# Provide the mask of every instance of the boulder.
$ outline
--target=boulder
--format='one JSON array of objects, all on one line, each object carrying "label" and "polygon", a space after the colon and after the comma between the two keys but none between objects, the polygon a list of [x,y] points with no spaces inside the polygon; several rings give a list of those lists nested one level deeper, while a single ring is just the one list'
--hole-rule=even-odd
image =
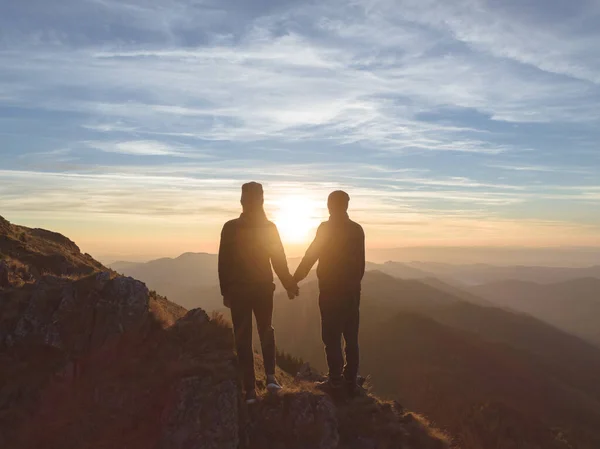
[{"label": "boulder", "polygon": [[38,282],[27,294],[26,306],[19,318],[13,331],[7,333],[6,342],[12,346],[25,339],[63,350],[71,356],[81,354],[99,347],[112,338],[127,331],[135,331],[144,325],[149,312],[149,291],[142,282],[129,278],[117,277],[99,286],[95,280],[85,279],[73,282],[64,282],[57,287],[56,283]]}]

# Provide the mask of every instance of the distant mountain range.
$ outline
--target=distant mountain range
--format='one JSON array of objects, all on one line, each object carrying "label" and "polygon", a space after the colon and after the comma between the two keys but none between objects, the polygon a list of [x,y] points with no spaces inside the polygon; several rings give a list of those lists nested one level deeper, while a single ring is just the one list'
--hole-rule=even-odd
[{"label": "distant mountain range", "polygon": [[154,290],[186,308],[201,307],[209,311],[215,310],[222,307],[222,300],[218,286],[217,255],[204,253],[185,253],[176,258],[162,258],[143,263],[121,261],[111,264],[110,268],[120,273],[143,281],[150,289]]},{"label": "distant mountain range", "polygon": [[494,304],[530,314],[572,334],[580,336],[600,346],[600,279],[591,277],[546,284],[541,284],[527,281],[507,280],[481,285],[470,288],[471,293],[482,297]]},{"label": "distant mountain range", "polygon": [[600,265],[580,268],[564,267],[530,266],[500,266],[484,264],[458,265],[428,262],[412,262],[408,265],[414,268],[425,271],[438,278],[450,280],[465,285],[476,285],[506,280],[516,280],[543,283],[551,283],[589,277],[600,278]]},{"label": "distant mountain range", "polygon": [[[552,283],[590,277],[600,279],[600,266],[577,268],[508,266],[498,266],[481,264],[469,265],[456,265],[427,262],[415,262],[405,263],[389,261],[382,264],[367,262],[367,271],[375,270],[402,279],[416,279],[443,291],[464,297],[470,295],[469,301],[477,303],[490,303],[489,298],[470,287],[487,283],[510,280],[518,280],[527,282]],[[209,310],[220,307],[221,300],[218,288],[217,255],[205,253],[185,253],[176,258],[163,258],[143,263],[122,261],[113,263],[109,266],[116,271],[143,281],[152,289],[170,298],[185,307],[203,307]],[[293,258],[289,260],[290,271],[294,270],[300,262],[301,258]]]},{"label": "distant mountain range", "polygon": [[600,245],[595,247],[501,247],[479,246],[415,246],[395,248],[373,249],[367,251],[367,257],[371,260],[378,263],[391,260],[407,263],[414,261],[419,261],[452,264],[491,264],[501,266],[567,266],[571,267],[600,266]]},{"label": "distant mountain range", "polygon": [[[121,261],[113,263],[109,266],[116,271],[143,281],[152,289],[185,307],[202,307],[208,310],[220,309],[222,302],[218,282],[218,256],[214,254],[200,253],[185,253],[176,258],[162,258],[143,263]],[[393,276],[408,279],[425,279],[434,280],[434,274],[409,265],[395,262],[389,262],[382,264],[367,262],[367,271],[377,270]],[[292,273],[302,260],[299,258],[291,258],[288,263]],[[279,290],[282,288],[276,278]]]}]

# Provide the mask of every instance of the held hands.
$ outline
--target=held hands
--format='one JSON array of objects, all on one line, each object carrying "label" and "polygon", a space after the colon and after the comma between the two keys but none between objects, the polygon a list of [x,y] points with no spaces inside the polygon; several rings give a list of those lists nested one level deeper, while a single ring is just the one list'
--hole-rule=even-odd
[{"label": "held hands", "polygon": [[293,286],[289,289],[287,291],[288,297],[291,301],[292,300],[300,294],[299,288],[297,283],[295,282]]}]

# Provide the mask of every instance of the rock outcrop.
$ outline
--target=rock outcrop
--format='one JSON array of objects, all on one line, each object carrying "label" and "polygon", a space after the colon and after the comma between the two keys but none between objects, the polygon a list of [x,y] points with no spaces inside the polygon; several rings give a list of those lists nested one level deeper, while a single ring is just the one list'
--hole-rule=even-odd
[{"label": "rock outcrop", "polygon": [[241,419],[240,436],[242,449],[380,449],[447,449],[450,445],[446,435],[433,428],[424,418],[405,409],[397,402],[383,401],[369,394],[363,389],[357,397],[349,398],[345,394],[330,396],[315,388],[315,381],[324,381],[323,377],[305,364],[295,377],[280,374],[285,390],[277,396],[265,394],[260,398],[257,404],[248,408],[241,407]]},{"label": "rock outcrop", "polygon": [[287,391],[280,395],[271,397],[266,396],[246,412],[246,420],[242,419],[243,428],[243,446],[249,449],[276,449],[280,448],[299,449],[337,449],[340,439],[335,406],[329,397],[315,392],[308,385],[286,385]]}]

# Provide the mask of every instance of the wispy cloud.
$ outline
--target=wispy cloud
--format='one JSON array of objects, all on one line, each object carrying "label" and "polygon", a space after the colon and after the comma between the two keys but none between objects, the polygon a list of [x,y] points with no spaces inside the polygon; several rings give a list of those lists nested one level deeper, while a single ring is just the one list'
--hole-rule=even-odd
[{"label": "wispy cloud", "polygon": [[136,140],[134,141],[113,142],[101,141],[85,141],[84,144],[90,148],[109,153],[116,153],[139,156],[169,156],[192,157],[204,157],[203,153],[192,151],[190,148],[178,147],[166,144],[162,142],[149,140]]},{"label": "wispy cloud", "polygon": [[561,172],[564,173],[592,173],[592,170],[579,167],[568,167],[570,166],[555,167],[540,165],[520,165],[498,164],[487,164],[488,167],[492,168],[496,168],[502,170],[514,171],[519,172],[530,172],[553,173]]}]

